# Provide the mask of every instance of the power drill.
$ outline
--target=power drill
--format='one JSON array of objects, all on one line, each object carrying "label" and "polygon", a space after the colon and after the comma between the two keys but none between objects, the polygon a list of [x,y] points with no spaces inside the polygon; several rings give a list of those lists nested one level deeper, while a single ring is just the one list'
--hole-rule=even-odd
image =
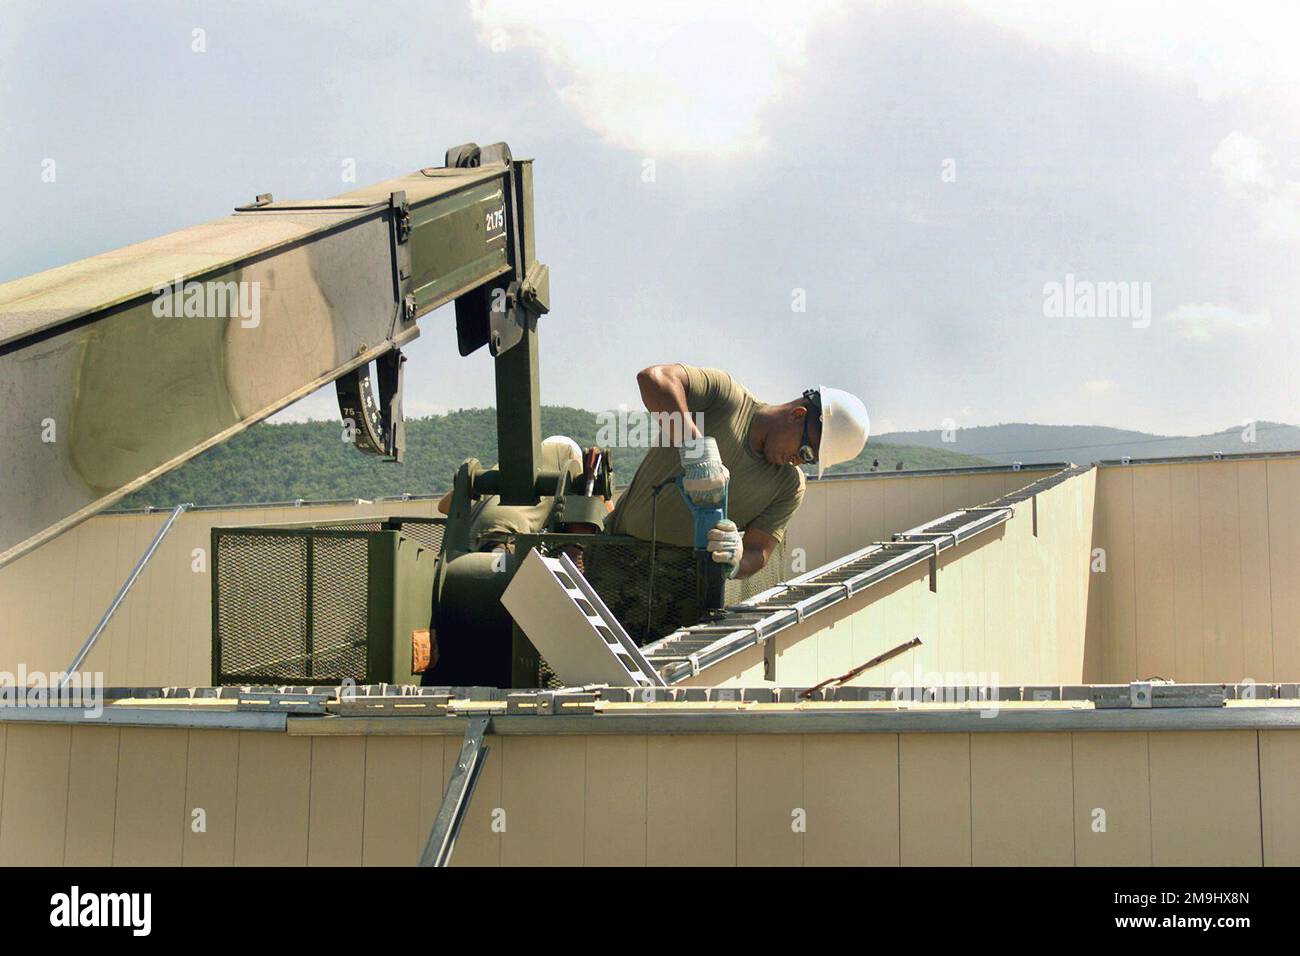
[{"label": "power drill", "polygon": [[683,483],[687,475],[677,476],[676,483],[688,509],[692,514],[694,526],[693,541],[695,552],[697,602],[705,617],[712,616],[723,609],[726,578],[726,565],[714,561],[708,546],[708,534],[718,523],[727,519],[728,482],[723,484],[715,502],[698,503],[686,492]]}]

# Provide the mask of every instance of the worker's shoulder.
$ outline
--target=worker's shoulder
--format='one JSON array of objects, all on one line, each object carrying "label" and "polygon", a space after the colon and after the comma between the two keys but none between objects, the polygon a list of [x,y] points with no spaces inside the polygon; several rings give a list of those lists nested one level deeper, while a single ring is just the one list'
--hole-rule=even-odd
[{"label": "worker's shoulder", "polygon": [[752,393],[732,375],[724,369],[692,365],[681,363],[681,367],[686,371],[689,386],[692,392],[711,398],[721,398],[736,401],[743,400],[756,401]]},{"label": "worker's shoulder", "polygon": [[776,484],[782,496],[791,495],[801,500],[806,492],[806,477],[802,468],[791,464],[778,465]]}]

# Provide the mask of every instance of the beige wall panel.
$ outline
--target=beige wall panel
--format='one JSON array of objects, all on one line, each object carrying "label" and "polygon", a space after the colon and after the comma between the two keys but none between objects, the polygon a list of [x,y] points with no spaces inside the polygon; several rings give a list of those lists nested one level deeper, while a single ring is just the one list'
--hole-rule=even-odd
[{"label": "beige wall panel", "polygon": [[938,568],[937,593],[929,595],[936,610],[936,625],[937,665],[939,673],[947,675],[963,673],[963,647],[965,636],[962,630],[966,621],[964,610],[965,572],[965,559],[972,555],[962,555],[959,548],[940,555]]},{"label": "beige wall panel", "polygon": [[506,829],[501,841],[501,863],[508,866],[581,866],[585,858],[585,799],[587,739],[579,736],[539,737],[512,736],[503,739],[505,758],[503,766],[502,805],[506,813]]},{"label": "beige wall panel", "polygon": [[860,547],[860,539],[854,536],[852,517],[852,501],[855,490],[853,484],[846,482],[829,482],[822,490],[821,496],[825,502],[825,554],[828,561],[841,557]]},{"label": "beige wall panel", "polygon": [[[184,662],[186,681],[202,686],[212,683],[211,662],[211,578],[212,558],[210,533],[213,523],[210,516],[203,515],[203,520],[194,524],[186,553],[188,559],[189,575],[184,594],[184,613],[177,621],[175,636],[178,646],[173,653],[173,661]],[[201,571],[193,571],[194,548],[203,549]]]},{"label": "beige wall panel", "polygon": [[1300,866],[1300,742],[1300,733],[1293,731],[1259,731],[1260,784],[1264,865],[1273,866]]},{"label": "beige wall panel", "polygon": [[910,513],[905,526],[888,530],[891,532],[903,530],[932,519],[940,517],[945,513],[943,506],[944,502],[942,484],[942,479],[938,477],[925,477],[916,479],[911,483]]},{"label": "beige wall panel", "polygon": [[1270,562],[1270,597],[1273,634],[1274,680],[1290,682],[1300,681],[1300,588],[1297,581],[1297,570],[1300,566],[1300,458],[1268,460],[1267,466]]},{"label": "beige wall panel", "polygon": [[0,799],[0,867],[23,866],[55,866],[63,864],[69,775],[70,729],[67,725],[13,724],[7,728],[3,788]]},{"label": "beige wall panel", "polygon": [[[499,866],[501,861],[500,811],[502,807],[503,764],[506,758],[500,737],[489,736],[484,739],[489,749],[454,848],[451,866]],[[444,789],[456,764],[463,741],[459,736],[443,737],[443,755]]]},{"label": "beige wall panel", "polygon": [[806,555],[807,568],[811,569],[819,566],[828,560],[826,536],[826,492],[828,484],[809,488],[803,501],[788,525],[786,534],[787,548],[802,548]]},{"label": "beige wall panel", "polygon": [[815,671],[811,683],[816,683],[829,677],[843,675],[869,658],[858,659],[853,656],[853,623],[849,614],[839,614],[831,618],[833,623],[819,631],[808,643],[815,645],[817,655]]},{"label": "beige wall panel", "polygon": [[[854,613],[855,658],[864,662],[917,636],[917,620],[916,605],[924,589],[928,594],[927,573],[923,567],[916,567],[903,572],[878,585],[881,593],[874,595],[868,593],[855,599],[851,606],[862,608]],[[920,635],[923,644],[862,674],[855,682],[864,685],[880,684],[899,685],[917,683],[923,674],[931,670],[932,651],[930,635]]]},{"label": "beige wall panel", "polygon": [[908,656],[916,658],[913,663],[925,674],[935,674],[941,671],[940,650],[940,599],[938,593],[930,591],[929,580],[929,562],[921,563],[922,578],[913,585],[912,610],[912,625],[914,633],[920,636],[924,644],[908,652]]},{"label": "beige wall panel", "polygon": [[965,474],[940,477],[939,481],[941,486],[942,506],[942,513],[948,513],[974,504],[970,498],[970,475]]},{"label": "beige wall panel", "polygon": [[48,672],[63,671],[72,660],[76,651],[69,647],[72,632],[69,626],[76,604],[77,593],[82,584],[73,577],[78,563],[79,539],[66,534],[46,544],[45,567],[35,592],[39,594],[36,621],[32,622],[27,638],[29,649],[27,654],[28,666]]},{"label": "beige wall panel", "polygon": [[1001,473],[994,473],[974,474],[970,476],[969,491],[975,505],[982,505],[1004,496],[1007,492],[1008,479],[1014,489],[1029,484],[1028,476],[1022,472],[1005,475]]},{"label": "beige wall panel", "polygon": [[[146,613],[144,680],[147,685],[168,685],[183,677],[186,668],[187,646],[184,633],[176,628],[181,616],[178,612],[183,602],[190,569],[184,531],[174,526],[159,547],[150,562],[151,591]],[[167,516],[160,515],[159,528]]]},{"label": "beige wall panel", "polygon": [[1060,672],[1063,680],[1085,681],[1085,657],[1088,635],[1088,624],[1093,578],[1091,568],[1092,543],[1096,498],[1097,468],[1078,479],[1082,486],[1074,499],[1073,514],[1075,542],[1071,550],[1069,571],[1074,589],[1074,646],[1059,650]]},{"label": "beige wall panel", "polygon": [[1009,733],[979,733],[971,735],[971,793],[972,859],[975,866],[1064,866],[1074,864],[1073,794],[1071,740],[1069,734]]},{"label": "beige wall panel", "polygon": [[1135,619],[1137,676],[1143,679],[1157,676],[1171,679],[1176,670],[1173,592],[1173,522],[1170,489],[1170,468],[1166,466],[1142,466],[1131,471],[1134,518],[1134,559]]},{"label": "beige wall panel", "polygon": [[[1210,679],[1206,666],[1203,605],[1204,601],[1204,584],[1201,557],[1202,543],[1200,521],[1199,468],[1195,465],[1176,465],[1170,467],[1170,490],[1173,518],[1172,550],[1174,574],[1174,614],[1176,673],[1168,676],[1182,682],[1198,682]],[[1131,680],[1135,676],[1107,672],[1108,680]],[[1108,477],[1110,468],[1101,473]]]},{"label": "beige wall panel", "polygon": [[1073,788],[1074,832],[1076,863],[1082,866],[1148,866],[1151,862],[1151,837],[1148,735],[1143,733],[1077,733],[1073,736]]},{"label": "beige wall panel", "polygon": [[796,735],[765,735],[737,735],[736,742],[738,792],[736,862],[742,866],[801,866],[804,862],[804,828],[806,820],[803,738]]},{"label": "beige wall panel", "polygon": [[[1258,682],[1274,681],[1273,636],[1269,545],[1269,499],[1266,461],[1243,461],[1238,463],[1238,509],[1239,543],[1241,555],[1241,585],[1244,675]],[[1279,528],[1279,533],[1285,534],[1287,529]]]},{"label": "beige wall panel", "polygon": [[958,624],[960,656],[960,669],[965,673],[980,673],[991,674],[998,664],[986,652],[989,628],[986,607],[986,551],[979,539],[969,545],[959,562],[962,584],[961,616]]},{"label": "beige wall panel", "polygon": [[1027,500],[1016,505],[1016,517],[1005,525],[1005,559],[1011,563],[1006,572],[1011,584],[1008,595],[1010,611],[1008,621],[1013,636],[1011,661],[1013,665],[1010,676],[1014,683],[1037,679],[1043,675],[1036,623],[1039,619],[1039,597],[1048,585],[1039,575],[1036,558],[1039,551],[1032,536],[1033,524],[1033,501]]},{"label": "beige wall panel", "polygon": [[[338,736],[320,736],[311,739],[307,866],[363,866],[363,840],[369,808],[367,797],[367,747],[379,739],[405,740],[405,738],[389,738]],[[377,798],[375,802],[377,806],[383,801]]]},{"label": "beige wall panel", "polygon": [[736,861],[737,743],[735,736],[651,736],[648,741],[647,834],[647,863],[652,866],[734,865]]},{"label": "beige wall panel", "polygon": [[737,687],[756,686],[764,680],[764,649],[755,645],[707,669],[705,673],[682,680],[677,686]]},{"label": "beige wall panel", "polygon": [[[883,507],[885,527],[889,532],[901,531],[914,526],[912,503],[912,482],[883,479],[876,479],[884,482],[883,497]],[[889,537],[887,533],[881,537]]]},{"label": "beige wall panel", "polygon": [[1103,612],[1105,625],[1102,652],[1107,680],[1126,682],[1137,678],[1136,625],[1134,582],[1134,550],[1133,468],[1109,469],[1098,495],[1098,506],[1103,512],[1105,532],[1102,546],[1105,550],[1107,575]]},{"label": "beige wall panel", "polygon": [[71,729],[71,749],[69,763],[66,843],[63,862],[69,866],[111,866],[113,861],[119,751],[119,730],[113,727],[74,725]]},{"label": "beige wall panel", "polygon": [[1152,836],[1152,859],[1155,866],[1260,865],[1261,856],[1260,781],[1257,754],[1257,735],[1252,731],[1153,733],[1149,735]]},{"label": "beige wall panel", "polygon": [[807,830],[803,837],[803,863],[812,866],[897,866],[899,862],[899,735],[885,734],[847,734],[803,736],[803,806],[807,813]]},{"label": "beige wall panel", "polygon": [[[135,624],[128,636],[130,649],[128,669],[129,683],[139,686],[161,683],[153,679],[150,668],[158,623],[163,611],[169,603],[169,596],[163,578],[170,577],[166,552],[176,545],[169,534],[157,551],[147,568],[134,585],[127,600],[135,604]],[[136,529],[136,558],[143,554],[166,518],[166,514],[152,514],[142,518]]]},{"label": "beige wall panel", "polygon": [[1236,682],[1246,676],[1243,645],[1241,581],[1241,560],[1237,473],[1238,464],[1234,462],[1213,462],[1198,466],[1203,579],[1205,583],[1203,610],[1207,676],[1210,680]]},{"label": "beige wall panel", "polygon": [[[999,684],[1079,682],[1083,665],[1089,583],[1088,560],[1092,540],[1094,473],[1087,473],[1039,494],[1040,535],[1033,535],[1033,504],[1020,502],[1011,521],[941,555],[938,590],[930,592],[928,564],[918,564],[835,608],[779,635],[778,682],[808,685],[834,676],[918,635],[924,643],[900,660],[854,679],[855,685],[931,681],[938,675],[946,681],[966,682],[965,674],[984,675]],[[718,684],[730,677],[735,668],[718,670]],[[715,680],[709,672],[696,684]]]},{"label": "beige wall panel", "polygon": [[640,866],[646,863],[648,738],[644,736],[616,736],[595,735],[587,737],[585,782],[584,863],[588,866]]},{"label": "beige wall panel", "polygon": [[365,739],[364,770],[364,805],[363,864],[367,866],[414,866],[418,861],[428,834],[420,830],[422,801],[421,742],[418,737],[370,736]]},{"label": "beige wall panel", "polygon": [[[56,628],[45,631],[50,644],[66,654],[59,668],[66,666],[72,659],[83,640],[90,634],[102,616],[114,593],[108,579],[109,563],[105,557],[115,554],[120,522],[104,518],[88,520],[68,533],[79,539],[78,557],[75,573],[78,579],[76,611],[71,632],[60,635]],[[88,671],[103,670],[108,657],[101,642],[83,665]],[[8,569],[0,569],[0,593],[5,590],[3,582]],[[39,550],[20,560],[20,564],[42,554]]]},{"label": "beige wall panel", "polygon": [[[187,866],[232,866],[235,860],[235,839],[239,766],[239,734],[234,731],[191,730],[188,736],[187,760],[183,817],[183,863]],[[194,832],[194,812],[202,808],[205,828],[202,832]]]},{"label": "beige wall panel", "polygon": [[[100,639],[108,656],[102,667],[107,685],[129,686],[129,660],[135,595],[131,595],[122,602]],[[105,608],[127,576],[140,554],[136,549],[137,530],[144,520],[143,516],[130,515],[107,519],[120,522],[116,551],[106,562],[107,580],[109,584]]]},{"label": "beige wall panel", "polygon": [[852,549],[861,548],[887,535],[886,527],[885,494],[883,482],[878,480],[864,480],[851,483],[850,525],[852,536]]},{"label": "beige wall panel", "polygon": [[1008,539],[1006,525],[982,534],[978,540],[985,560],[984,591],[984,604],[986,619],[984,645],[990,673],[996,673],[999,684],[1012,684],[1017,682],[1020,669],[1015,657],[1016,637],[1013,626],[1013,589],[1016,583],[1010,574],[1013,546]]},{"label": "beige wall panel", "polygon": [[[893,593],[905,585],[900,579],[896,578],[881,583],[878,587],[881,593],[874,601],[862,604],[861,608],[849,614],[847,619],[851,626],[852,648],[851,655],[854,660],[864,662],[878,655],[886,646],[887,637],[883,629],[883,609],[887,603],[882,597],[886,592]],[[867,671],[849,681],[850,685],[861,686],[887,683],[887,675],[892,671],[911,667],[905,655],[878,668]],[[857,600],[849,603],[856,608]]]},{"label": "beige wall panel", "polygon": [[189,731],[175,728],[122,728],[120,732],[113,860],[115,866],[181,866],[184,835],[190,824],[185,804],[186,775]]},{"label": "beige wall panel", "polygon": [[905,866],[970,865],[972,844],[971,817],[971,734],[901,734],[899,740],[900,861]]},{"label": "beige wall panel", "polygon": [[[148,647],[150,610],[156,599],[158,568],[151,563],[147,571],[138,578],[123,606],[131,605],[131,625],[121,636],[125,638],[126,659],[125,684],[141,686],[147,685],[146,666]],[[166,516],[151,514],[132,518],[134,537],[127,567],[120,568],[122,582],[126,579],[135,563],[148,547]]]},{"label": "beige wall panel", "polygon": [[421,801],[419,831],[421,835],[418,849],[422,852],[445,793],[444,753],[445,743],[441,737],[421,737],[420,789]]},{"label": "beige wall panel", "polygon": [[[776,643],[776,679],[778,683],[796,686],[807,686],[818,682],[819,632],[826,626],[822,623],[808,621],[768,638]],[[704,684],[712,684],[711,670],[704,673]]]},{"label": "beige wall panel", "polygon": [[239,765],[235,843],[235,864],[241,866],[305,866],[307,862],[310,785],[311,739],[253,731],[239,733]]}]

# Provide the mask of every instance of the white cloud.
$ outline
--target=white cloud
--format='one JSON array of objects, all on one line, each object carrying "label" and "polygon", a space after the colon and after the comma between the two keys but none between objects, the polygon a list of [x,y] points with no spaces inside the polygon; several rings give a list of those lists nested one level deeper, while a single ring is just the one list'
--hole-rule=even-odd
[{"label": "white cloud", "polygon": [[1095,394],[1099,394],[1115,390],[1119,387],[1117,381],[1110,379],[1098,379],[1085,382],[1085,389]]},{"label": "white cloud", "polygon": [[535,49],[541,53],[551,83],[564,105],[608,144],[650,156],[732,154],[760,150],[766,144],[760,120],[762,109],[779,100],[790,77],[805,65],[806,39],[814,27],[841,7],[837,0],[758,0],[743,4],[712,0],[470,0],[482,42],[493,50]]},{"label": "white cloud", "polygon": [[1272,161],[1262,141],[1235,130],[1222,140],[1211,157],[1211,163],[1223,176],[1230,185],[1236,187],[1258,187],[1268,190],[1273,188],[1275,179],[1272,169]]},{"label": "white cloud", "polygon": [[1251,205],[1264,233],[1274,238],[1294,238],[1300,235],[1300,183],[1282,178],[1275,171],[1277,165],[1271,153],[1261,141],[1239,131],[1233,131],[1221,141],[1211,157],[1211,164],[1222,176],[1227,187]]},{"label": "white cloud", "polygon": [[1290,0],[1179,0],[1088,0],[958,0],[963,6],[1003,28],[1042,45],[1065,50],[1083,50],[1128,67],[1175,82],[1190,82],[1204,100],[1215,101],[1242,94],[1276,92],[1286,98],[1300,83],[1300,58],[1295,55],[1295,37],[1300,21],[1300,6]]},{"label": "white cloud", "polygon": [[1173,323],[1185,337],[1197,341],[1209,341],[1221,332],[1236,332],[1251,333],[1270,325],[1271,313],[1267,310],[1255,313],[1244,313],[1229,306],[1207,303],[1182,305],[1165,316],[1165,321]]}]

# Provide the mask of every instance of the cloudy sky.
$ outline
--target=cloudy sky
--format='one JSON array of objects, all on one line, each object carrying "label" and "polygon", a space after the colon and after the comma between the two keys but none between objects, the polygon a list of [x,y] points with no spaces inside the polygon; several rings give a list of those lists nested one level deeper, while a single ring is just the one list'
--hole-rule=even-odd
[{"label": "cloudy sky", "polygon": [[[0,193],[5,209],[0,281],[220,216],[263,191],[284,198],[337,195],[348,159],[362,184],[438,163],[449,144],[503,140],[536,162],[538,252],[552,268],[553,313],[543,320],[543,400],[596,409],[636,403],[635,371],[655,361],[725,366],[763,398],[782,401],[819,382],[861,393],[877,431],[1027,421],[1194,433],[1235,426],[1247,419],[1300,420],[1300,57],[1300,10],[1295,3],[941,0],[924,3],[504,0],[393,2],[54,3],[7,0],[0,6]],[[489,357],[458,357],[450,309],[426,318],[407,369],[409,414],[494,403]],[[332,416],[332,393],[301,402],[294,415]],[[41,181],[47,159],[56,161],[56,182]]]}]

